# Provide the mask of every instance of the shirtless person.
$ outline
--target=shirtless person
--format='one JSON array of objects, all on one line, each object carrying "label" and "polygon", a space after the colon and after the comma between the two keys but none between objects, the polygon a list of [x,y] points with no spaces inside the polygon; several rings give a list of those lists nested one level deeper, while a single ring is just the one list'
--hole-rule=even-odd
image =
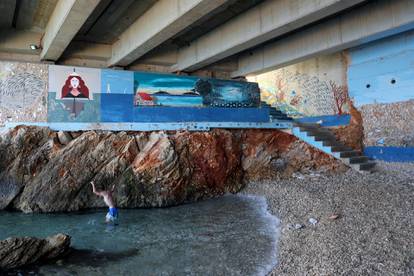
[{"label": "shirtless person", "polygon": [[116,222],[118,218],[118,212],[113,199],[112,195],[114,191],[115,187],[115,185],[113,185],[111,189],[107,191],[96,191],[96,189],[95,185],[93,181],[91,181],[92,189],[93,189],[93,193],[99,196],[103,197],[104,201],[109,208],[109,210],[106,216],[106,220],[105,220],[107,223],[111,222],[116,223]]}]

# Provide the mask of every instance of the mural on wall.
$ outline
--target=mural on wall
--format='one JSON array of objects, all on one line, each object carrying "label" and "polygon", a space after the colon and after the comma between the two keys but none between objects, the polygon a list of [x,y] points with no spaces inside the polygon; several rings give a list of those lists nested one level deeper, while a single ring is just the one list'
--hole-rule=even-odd
[{"label": "mural on wall", "polygon": [[334,54],[308,60],[303,62],[252,77],[248,77],[248,80],[258,82],[261,92],[261,99],[291,116],[296,117],[321,116],[328,115],[340,115],[348,113],[348,91],[346,81],[346,62],[344,57],[340,54]]},{"label": "mural on wall", "polygon": [[134,88],[135,92],[134,103],[137,106],[150,106],[195,107],[209,106],[222,107],[258,107],[260,102],[258,85],[253,83],[229,81],[213,79],[209,79],[187,76],[179,76],[162,74],[134,72]]},{"label": "mural on wall", "polygon": [[[269,121],[268,111],[260,108],[260,93],[257,83],[251,83],[166,74],[137,72],[118,70],[98,69],[50,65],[49,70],[48,121],[53,122],[167,122],[190,121]],[[249,110],[244,109],[249,106]]]},{"label": "mural on wall", "polygon": [[46,107],[47,85],[47,65],[12,62],[0,62],[0,123],[4,123],[10,121],[26,121],[30,122],[35,121],[46,121]]},{"label": "mural on wall", "polygon": [[314,76],[308,74],[296,72],[284,68],[271,72],[260,75],[255,78],[259,83],[261,90],[261,96],[262,100],[279,109],[290,116],[297,117],[331,115],[340,115],[348,113],[347,101],[348,99],[348,93],[346,85],[341,85],[332,80],[326,81]]},{"label": "mural on wall", "polygon": [[64,121],[73,122],[87,122],[99,120],[101,83],[100,69],[49,65],[49,84],[48,107],[48,121],[53,122],[60,122]]}]

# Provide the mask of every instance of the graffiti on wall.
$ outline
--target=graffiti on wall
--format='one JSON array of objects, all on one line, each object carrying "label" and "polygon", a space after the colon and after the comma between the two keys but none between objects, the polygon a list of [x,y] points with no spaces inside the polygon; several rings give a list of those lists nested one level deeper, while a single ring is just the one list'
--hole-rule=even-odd
[{"label": "graffiti on wall", "polygon": [[47,71],[47,66],[40,64],[19,63],[7,62],[0,62],[0,122],[3,123],[9,121],[46,121],[46,113]]},{"label": "graffiti on wall", "polygon": [[348,100],[348,93],[346,85],[340,85],[331,80],[326,81],[306,73],[300,73],[284,68],[272,72],[257,76],[256,79],[259,83],[261,91],[261,98],[268,103],[286,113],[294,117],[332,115],[336,114],[340,115],[348,112],[347,102]]},{"label": "graffiti on wall", "polygon": [[[161,121],[230,120],[239,121],[250,116],[241,109],[248,107],[252,108],[260,106],[260,91],[256,83],[241,82],[175,75],[126,71],[121,70],[99,69],[50,65],[49,70],[48,122],[118,122]],[[250,110],[251,115],[249,121],[268,119],[268,114],[262,110]],[[219,112],[209,107],[228,109]]]}]

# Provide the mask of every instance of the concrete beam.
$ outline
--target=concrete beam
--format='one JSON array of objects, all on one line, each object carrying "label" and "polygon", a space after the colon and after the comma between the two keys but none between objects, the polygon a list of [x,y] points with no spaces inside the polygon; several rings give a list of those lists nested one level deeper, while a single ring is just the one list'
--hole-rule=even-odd
[{"label": "concrete beam", "polygon": [[371,1],[360,7],[296,33],[278,41],[263,46],[259,48],[243,54],[239,58],[239,69],[231,73],[233,77],[259,73],[275,69],[295,63],[320,55],[336,52],[410,29],[414,28],[414,1],[410,0],[379,0],[377,1]]},{"label": "concrete beam", "polygon": [[156,47],[215,9],[226,3],[229,0],[159,0],[125,31],[121,35],[118,41],[113,44],[112,52],[112,56],[107,66],[121,65],[119,66],[126,66],[130,64],[135,60]]},{"label": "concrete beam", "polygon": [[71,58],[88,59],[92,59],[106,62],[111,56],[111,45],[105,44],[76,41],[72,41],[67,48],[61,58]]},{"label": "concrete beam", "polygon": [[326,0],[322,1],[318,0],[267,0],[244,13],[234,18],[212,31],[192,42],[190,46],[179,49],[177,66],[174,68],[179,71],[184,70],[189,71],[193,71],[269,40],[287,33],[311,23],[365,1],[366,0],[350,0],[346,1],[336,0]]},{"label": "concrete beam", "polygon": [[0,18],[0,29],[4,29],[11,28],[12,26],[13,17],[15,12],[16,2],[15,0],[2,0],[4,1],[0,1],[0,14],[2,15]]},{"label": "concrete beam", "polygon": [[42,60],[56,60],[61,56],[63,52],[89,16],[101,0],[59,0],[47,25],[43,39],[43,49],[40,55]]},{"label": "concrete beam", "polygon": [[40,33],[29,31],[17,31],[14,29],[4,30],[0,31],[0,52],[20,54],[26,55],[39,55],[40,50],[31,50],[29,45],[33,44],[38,45],[42,35]]}]

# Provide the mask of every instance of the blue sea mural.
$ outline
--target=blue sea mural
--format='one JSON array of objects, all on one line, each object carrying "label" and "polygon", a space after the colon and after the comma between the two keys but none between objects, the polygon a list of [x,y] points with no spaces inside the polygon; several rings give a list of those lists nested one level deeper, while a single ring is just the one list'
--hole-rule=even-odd
[{"label": "blue sea mural", "polygon": [[174,122],[197,121],[265,122],[269,120],[268,110],[260,107],[260,93],[256,83],[242,82],[166,74],[138,72],[118,70],[85,68],[50,65],[49,70],[49,82],[50,86],[48,100],[48,122]]},{"label": "blue sea mural", "polygon": [[134,73],[131,71],[112,70],[108,69],[101,69],[101,83],[102,94],[134,94],[134,84],[133,86],[134,78]]},{"label": "blue sea mural", "polygon": [[135,97],[134,102],[136,106],[162,106],[199,107],[203,106],[226,107],[258,107],[260,103],[260,93],[257,84],[253,83],[221,80],[201,78],[189,76],[179,76],[163,74],[134,72],[134,83]]}]

